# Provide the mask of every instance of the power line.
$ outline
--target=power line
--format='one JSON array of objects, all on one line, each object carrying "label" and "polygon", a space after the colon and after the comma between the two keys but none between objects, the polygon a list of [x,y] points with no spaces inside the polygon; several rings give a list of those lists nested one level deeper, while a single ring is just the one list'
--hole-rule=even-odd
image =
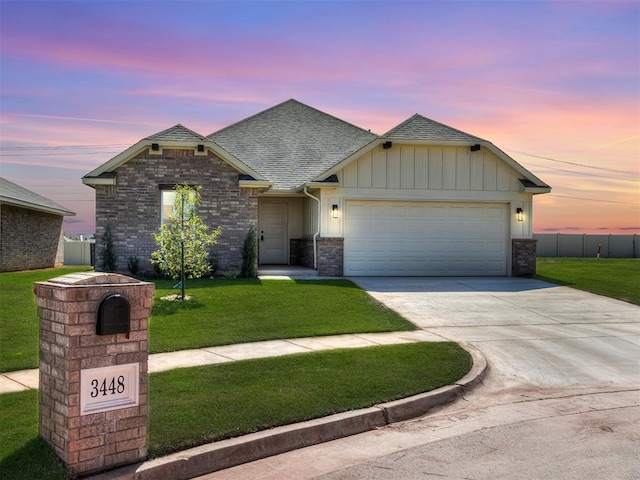
[{"label": "power line", "polygon": [[636,172],[628,171],[613,169],[602,167],[598,167],[579,163],[575,162],[571,162],[538,155],[517,150],[509,149],[505,150],[524,155],[533,157],[550,161],[578,166],[583,167],[613,172],[617,173],[630,174],[636,175]]},{"label": "power line", "polygon": [[590,198],[580,197],[576,197],[551,193],[547,195],[563,198],[573,199],[580,200],[593,201],[597,202],[606,203],[618,204],[636,206],[640,206],[640,204],[636,203],[624,202],[619,202],[615,201],[605,200]]},{"label": "power line", "polygon": [[131,145],[127,144],[107,144],[103,145],[54,145],[32,146],[18,146],[0,147],[0,150],[44,150],[59,149],[63,150],[70,149],[103,148],[126,147]]},{"label": "power line", "polygon": [[591,173],[574,171],[547,166],[537,164],[533,164],[528,162],[522,162],[528,165],[548,169],[580,175],[595,177],[623,181],[636,182],[640,182],[640,180],[632,179],[626,179],[617,177],[613,177]]},{"label": "power line", "polygon": [[29,157],[52,156],[58,156],[81,155],[96,155],[117,154],[122,152],[114,151],[106,152],[76,152],[54,153],[25,153],[27,154],[20,153],[16,154],[12,153],[0,153],[0,157]]}]

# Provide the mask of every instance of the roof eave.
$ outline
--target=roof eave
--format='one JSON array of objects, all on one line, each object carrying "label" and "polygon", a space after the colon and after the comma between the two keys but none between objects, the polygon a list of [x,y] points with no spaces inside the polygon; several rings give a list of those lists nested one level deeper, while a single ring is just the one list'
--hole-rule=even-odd
[{"label": "roof eave", "polygon": [[8,197],[0,196],[0,204],[6,204],[19,207],[24,208],[31,210],[63,216],[74,216],[77,214],[74,212],[66,209],[60,208],[47,207],[42,205],[33,204],[33,203]]},{"label": "roof eave", "polygon": [[212,140],[192,141],[186,141],[145,139],[138,142],[87,174],[83,178],[83,183],[90,185],[116,185],[115,178],[111,184],[105,180],[97,181],[92,181],[102,175],[113,171],[146,149],[151,149],[152,144],[158,144],[160,149],[157,154],[162,155],[162,148],[190,148],[197,149],[198,145],[204,145],[205,150],[209,149],[217,156],[240,172],[249,175],[257,180],[266,180],[263,176],[242,162],[213,141]]}]

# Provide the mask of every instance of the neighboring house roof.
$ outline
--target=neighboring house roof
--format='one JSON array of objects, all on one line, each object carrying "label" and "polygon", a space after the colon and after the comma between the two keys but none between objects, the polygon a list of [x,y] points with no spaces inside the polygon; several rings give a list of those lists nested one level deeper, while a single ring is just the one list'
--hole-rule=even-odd
[{"label": "neighboring house roof", "polygon": [[210,134],[208,137],[241,161],[262,174],[265,178],[274,182],[273,190],[296,190],[314,178],[378,138],[376,135],[342,120],[291,99],[232,125]]},{"label": "neighboring house roof", "polygon": [[75,216],[75,212],[71,211],[49,199],[5,179],[0,176],[0,203],[16,206],[23,208],[45,212],[62,216]]},{"label": "neighboring house roof", "polygon": [[481,138],[469,134],[425,117],[415,113],[414,115],[382,136],[389,139],[405,139],[416,140],[439,141],[468,142],[481,142],[486,141]]}]

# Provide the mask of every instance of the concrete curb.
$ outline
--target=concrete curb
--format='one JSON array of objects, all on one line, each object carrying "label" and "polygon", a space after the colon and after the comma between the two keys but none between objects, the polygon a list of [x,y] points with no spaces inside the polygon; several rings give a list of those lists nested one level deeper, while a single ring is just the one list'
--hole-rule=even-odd
[{"label": "concrete curb", "polygon": [[185,480],[246,463],[305,447],[372,430],[389,424],[406,420],[424,415],[432,408],[451,402],[480,383],[487,370],[487,362],[483,355],[474,347],[468,344],[460,344],[471,354],[473,363],[471,370],[464,377],[454,384],[422,394],[364,409],[338,414],[285,426],[197,447],[156,459],[122,468],[90,477],[93,480],[164,480],[168,478],[175,480]]}]

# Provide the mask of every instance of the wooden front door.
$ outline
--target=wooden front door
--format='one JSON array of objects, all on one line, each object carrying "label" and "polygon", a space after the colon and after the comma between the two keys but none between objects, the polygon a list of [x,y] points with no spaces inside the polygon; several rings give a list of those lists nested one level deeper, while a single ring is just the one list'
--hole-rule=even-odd
[{"label": "wooden front door", "polygon": [[264,202],[259,207],[259,229],[258,233],[259,243],[259,264],[289,264],[288,231],[288,207],[286,203],[268,203]]}]

